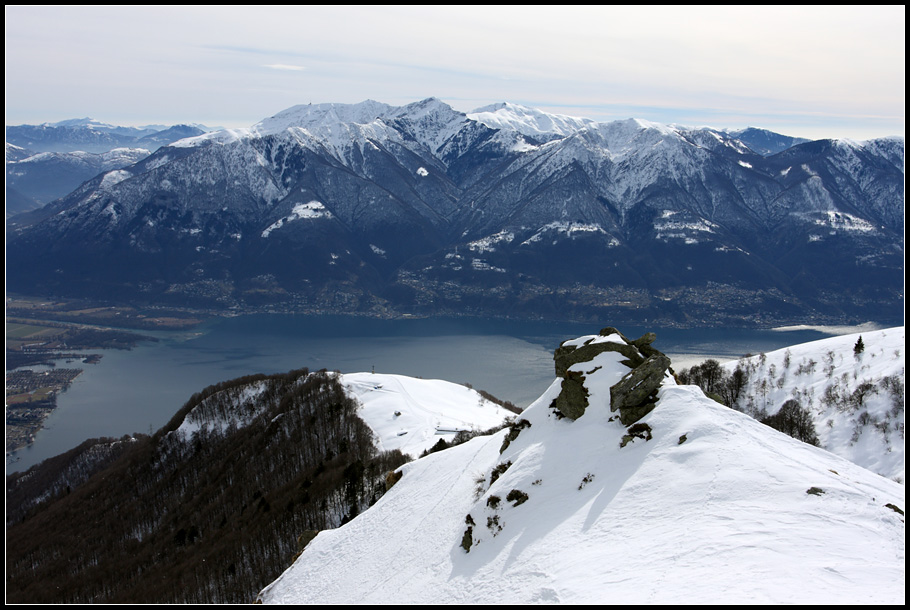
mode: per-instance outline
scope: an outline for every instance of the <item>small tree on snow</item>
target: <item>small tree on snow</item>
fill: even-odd
[[[854,355],[858,358],[864,350],[864,345],[861,335],[857,341],[854,347]]]

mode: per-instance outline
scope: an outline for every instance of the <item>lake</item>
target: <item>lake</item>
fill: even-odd
[[[47,458],[69,450],[88,438],[106,436],[117,437],[134,432],[149,433],[163,426],[193,394],[214,383],[254,373],[276,373],[304,367],[349,372],[372,371],[466,383],[523,407],[534,401],[554,380],[553,352],[562,340],[599,332],[600,326],[565,323],[482,320],[469,318],[386,320],[340,316],[253,315],[213,320],[189,332],[157,332],[158,343],[146,342],[129,351],[105,350],[100,364],[83,365],[84,371],[58,399],[58,405],[32,444],[7,457],[7,472],[23,470]],[[688,367],[710,357],[723,361],[826,337],[832,334],[805,328],[787,331],[728,329],[663,329],[631,327],[618,327],[631,340],[650,330],[658,334],[654,346],[670,356],[676,369]]]

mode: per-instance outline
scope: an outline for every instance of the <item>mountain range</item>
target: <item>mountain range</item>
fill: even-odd
[[[142,127],[133,127],[112,125],[89,118],[83,118],[36,125],[26,125],[6,126],[6,143],[35,152],[55,152],[59,153],[82,152],[101,154],[116,148],[141,148],[153,151],[160,147],[183,138],[199,135],[213,129],[202,125],[150,125]]]
[[[101,173],[58,201],[8,220],[8,288],[20,292],[190,305],[223,310],[270,310],[401,315],[463,314],[581,320],[605,319],[669,325],[764,325],[790,322],[903,321],[904,138],[805,141],[753,128],[735,132],[657,124],[635,119],[605,123],[550,114],[506,102],[463,114],[434,98],[399,107],[379,103],[298,105],[247,128],[212,132],[174,142],[129,166]]]
[[[169,127],[158,125],[141,128],[115,126],[88,119],[75,119],[51,124],[7,126],[6,161],[6,217],[32,210],[70,193],[84,182],[102,173],[132,165],[161,147],[183,138],[199,135],[209,130],[203,126],[178,125]]]

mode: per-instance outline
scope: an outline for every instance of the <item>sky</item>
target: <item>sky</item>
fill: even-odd
[[[370,99],[398,106],[434,96],[465,113],[491,103],[508,101],[559,114],[609,121],[634,117],[662,123],[734,129],[755,126],[798,137],[864,139],[905,133],[905,6],[785,7],[371,6],[155,7],[147,6],[5,6],[5,104],[7,125],[34,124],[86,117],[118,125],[194,123],[232,128],[247,127],[298,103],[354,103]]]

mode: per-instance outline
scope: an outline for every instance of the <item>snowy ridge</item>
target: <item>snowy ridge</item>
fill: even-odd
[[[666,376],[655,409],[627,430],[609,410],[609,387],[624,374],[614,352],[603,352],[583,366],[591,393],[587,410],[576,420],[556,418],[549,405],[560,391],[560,379],[526,410],[512,429],[470,441],[403,466],[401,479],[377,504],[341,528],[320,532],[288,570],[259,594],[263,603],[400,603],[673,603],[904,603],[904,487],[834,455],[783,435],[749,417],[711,401],[695,386],[678,386]],[[648,435],[631,433],[638,424],[647,424]]]
[[[259,122],[251,128],[251,133],[260,136],[277,134],[293,127],[314,130],[344,123],[350,123],[363,125],[368,124],[383,116],[391,110],[392,106],[371,100],[367,100],[357,104],[344,104],[330,103],[299,105],[289,108]]]
[[[759,418],[777,413],[788,400],[795,400],[811,414],[821,447],[883,476],[903,482],[905,474],[904,425],[905,332],[903,327],[848,334],[799,345],[722,365],[730,373],[738,366],[749,371],[749,380],[736,407]],[[857,355],[853,351],[861,336],[865,348]]]
[[[261,406],[258,400],[267,387],[266,382],[260,381],[254,383],[222,390],[217,397],[210,397],[187,413],[179,427],[169,434],[184,441],[190,440],[195,433],[204,432],[222,434],[231,427],[242,428],[247,425],[259,414]]]
[[[485,106],[467,114],[467,117],[494,129],[508,129],[516,131],[523,135],[546,139],[551,139],[555,137],[563,137],[595,124],[593,120],[543,112],[536,109],[506,102]]]
[[[486,399],[472,389],[445,381],[419,379],[397,375],[365,373],[342,374],[339,378],[349,395],[357,399],[363,407],[358,414],[370,427],[377,436],[377,444],[382,452],[397,449],[415,458],[442,439],[450,442],[458,431],[479,432],[500,425],[514,414]]]

